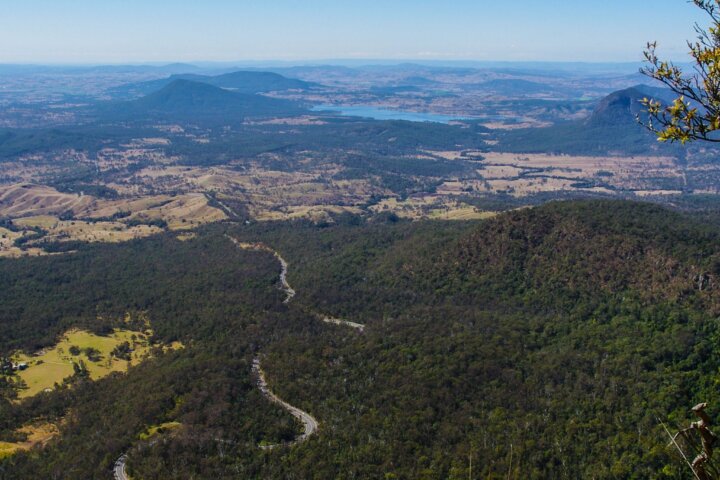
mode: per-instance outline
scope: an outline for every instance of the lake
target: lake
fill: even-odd
[[[326,105],[319,105],[312,108],[313,111],[328,111],[339,114],[343,116],[351,116],[367,118],[371,118],[377,120],[402,120],[416,122],[423,122],[448,123],[454,120],[462,120],[469,117],[445,115],[429,113],[411,112],[386,109],[370,106],[348,106]]]

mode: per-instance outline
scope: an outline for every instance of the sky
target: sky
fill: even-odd
[[[329,59],[630,62],[640,61],[646,41],[658,40],[661,56],[679,61],[686,59],[686,40],[694,38],[693,23],[707,23],[698,8],[682,0],[35,0],[0,0],[0,63],[98,64],[217,61],[221,62],[283,60],[296,62]]]

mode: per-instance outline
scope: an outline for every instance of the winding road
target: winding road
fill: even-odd
[[[126,467],[127,455],[123,454],[115,463],[113,469],[114,480],[129,480],[126,471]]]
[[[283,303],[287,304],[291,301],[296,294],[295,290],[290,286],[287,280],[288,264],[284,259],[277,251],[273,251],[273,253],[280,263],[281,265],[280,282],[282,290],[285,292],[287,296]]]
[[[361,332],[364,332],[365,325],[345,320],[325,316],[321,316],[321,320],[326,323],[345,326],[356,329]]]
[[[234,238],[228,235],[225,236],[239,248],[245,250],[250,250],[270,253],[276,257],[281,266],[281,271],[279,276],[280,282],[280,289],[287,295],[283,303],[287,304],[295,297],[296,293],[294,289],[289,284],[287,280],[288,267],[289,265],[287,261],[276,251],[269,247],[261,243],[253,243],[241,242]]]
[[[319,423],[312,415],[286,402],[277,396],[268,385],[258,357],[253,360],[253,371],[257,376],[259,389],[268,400],[279,405],[304,424],[304,432],[292,441],[285,443],[259,446],[262,450],[270,450],[282,446],[291,446],[302,442],[318,431]],[[288,284],[287,276],[289,263],[276,251],[261,243],[244,243],[230,236],[225,236],[241,249],[268,252],[275,256],[281,266],[279,278],[280,283],[279,288],[287,295],[283,303],[287,304],[295,297],[296,291]],[[113,467],[114,480],[130,480],[126,472],[127,452],[117,459]],[[364,332],[365,325],[331,317],[324,315],[317,315],[320,320],[328,324],[343,325]]]
[[[274,393],[270,389],[265,378],[265,375],[261,367],[259,358],[255,358],[253,362],[253,372],[258,376],[258,386],[264,396],[270,401],[279,405],[304,424],[304,432],[294,440],[288,443],[261,446],[262,449],[271,449],[286,445],[292,445],[303,442],[317,431],[319,424],[317,420],[308,413],[298,408],[291,405],[280,398]]]
[[[317,431],[319,424],[317,420],[308,413],[293,406],[281,399],[270,390],[261,367],[259,358],[254,358],[253,369],[258,378],[258,385],[264,396],[274,403],[278,404],[303,423],[305,432],[292,442],[285,444],[278,444],[259,447],[265,449],[272,449],[284,445],[292,445],[302,442]],[[287,281],[288,262],[275,250],[261,243],[243,243],[228,235],[226,236],[241,249],[260,251],[272,253],[281,264],[280,287],[286,294],[286,298],[283,303],[287,304],[295,297],[296,292]],[[317,315],[319,319],[326,323],[347,326],[363,333],[365,326],[361,324],[331,317],[324,315]]]

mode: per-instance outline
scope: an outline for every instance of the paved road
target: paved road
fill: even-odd
[[[280,282],[280,287],[286,294],[286,298],[283,303],[289,303],[295,297],[296,292],[289,284],[287,280],[288,267],[288,263],[279,253],[268,246],[261,243],[243,243],[228,235],[225,235],[241,249],[260,251],[271,253],[275,256],[281,265]],[[345,320],[335,318],[324,315],[317,315],[323,322],[338,325],[344,325],[353,328],[363,333],[365,325]]]
[[[282,400],[270,390],[260,365],[260,360],[256,358],[253,363],[253,370],[258,378],[258,386],[265,397],[282,407],[303,423],[305,432],[286,445],[293,445],[304,441],[316,432],[319,426],[318,421],[308,413],[301,410]],[[235,245],[242,249],[261,251],[271,253],[277,258],[281,265],[280,282],[280,287],[286,294],[286,298],[283,303],[288,303],[295,297],[296,292],[287,282],[288,263],[278,252],[261,243],[243,243],[230,236],[226,235]],[[129,480],[126,471],[127,454],[123,454],[115,463],[113,469],[114,480]],[[348,326],[363,333],[365,325],[340,319],[320,315],[319,318],[325,323]],[[284,444],[276,444],[259,447],[263,449],[274,449]]]
[[[280,398],[270,390],[261,367],[259,358],[255,358],[253,362],[253,370],[258,378],[258,385],[264,396],[274,403],[278,404],[302,422],[304,426],[304,433],[299,436],[293,441],[284,445],[293,445],[304,441],[316,432],[319,426],[318,421],[308,413],[303,411],[298,408],[291,405]],[[262,446],[263,449],[272,449],[285,444],[276,444],[274,445]]]
[[[364,331],[365,325],[345,320],[324,316],[326,317],[321,317],[323,322],[338,325],[342,325],[350,327],[362,332]]]
[[[126,471],[126,467],[127,455],[123,454],[115,463],[113,468],[114,480],[129,480]]]
[[[261,243],[250,243],[240,242],[236,239],[228,235],[226,235],[235,245],[242,249],[266,252],[273,254],[279,262],[281,266],[281,270],[279,278],[280,282],[280,289],[287,295],[283,303],[287,304],[293,299],[296,294],[295,290],[290,286],[287,280],[288,267],[288,263],[278,252],[267,246]]]
[[[288,264],[286,260],[277,252],[273,251],[275,256],[281,264],[281,270],[280,277],[281,289],[285,292],[287,296],[283,303],[287,304],[291,301],[296,294],[295,290],[290,286],[287,280]]]

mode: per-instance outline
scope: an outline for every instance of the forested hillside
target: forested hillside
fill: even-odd
[[[18,320],[3,348],[48,343],[52,332],[74,324],[90,325],[100,310],[107,319],[127,308],[147,311],[160,339],[181,339],[187,347],[98,382],[76,381],[74,387],[13,404],[2,403],[0,426],[5,435],[32,418],[64,418],[61,435],[44,449],[0,460],[0,478],[109,478],[112,461],[128,449],[131,476],[146,479],[185,478],[687,478],[681,461],[667,448],[659,418],[674,427],[688,423],[688,408],[701,400],[717,407],[718,335],[720,230],[658,206],[624,202],[568,202],[509,212],[487,221],[462,223],[404,222],[390,215],[367,219],[346,215],[320,226],[305,221],[207,227],[186,243],[165,235],[120,246],[88,248],[67,256],[1,261],[3,328]],[[269,384],[280,397],[310,413],[320,421],[319,432],[302,444],[263,451],[258,443],[292,438],[298,427],[288,414],[265,400],[254,385],[249,362],[260,354]],[[259,242],[279,252],[289,263],[288,280],[298,295],[286,306],[277,285],[278,264],[270,253],[237,250],[224,233],[243,242]],[[138,439],[144,428],[169,421],[181,422],[180,430],[152,442]],[[364,332],[318,321],[325,314],[365,324]],[[35,325],[49,326],[48,334],[39,335]],[[77,304],[63,301],[76,293]]]
[[[335,456],[312,452],[313,463],[335,473],[351,470],[360,478],[393,471],[401,478],[466,478],[472,456],[478,478],[534,478],[642,478],[680,475],[680,462],[668,454],[658,418],[684,423],[688,406],[700,400],[718,401],[715,383],[718,361],[717,282],[715,260],[719,247],[718,232],[656,206],[618,202],[554,204],[507,214],[482,224],[448,226],[405,224],[344,227],[313,233],[315,240],[308,243],[302,230],[265,232],[294,262],[290,278],[304,302],[369,325],[359,339],[341,331],[328,334],[329,347],[293,336],[275,347],[267,365],[282,393],[303,398],[321,418],[333,418],[333,433],[342,438],[327,441]],[[346,458],[343,467],[333,465],[338,457]],[[347,444],[353,445],[353,454],[347,456]]]

